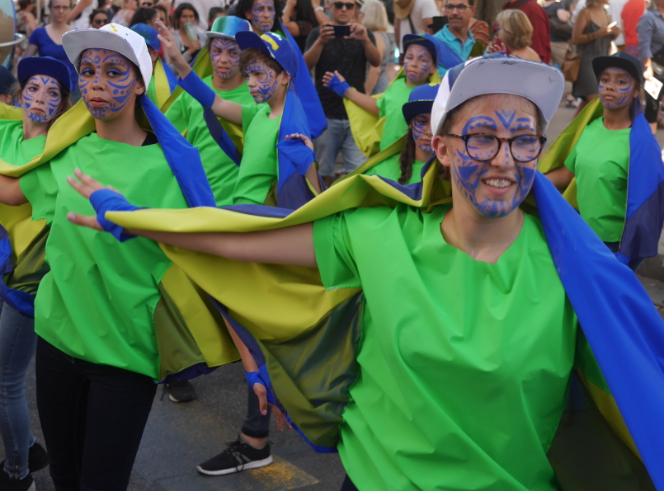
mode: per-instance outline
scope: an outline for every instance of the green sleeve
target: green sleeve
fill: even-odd
[[[578,142],[577,141],[577,145],[575,145],[565,160],[564,164],[572,173],[576,174],[575,168]]]
[[[386,98],[384,94],[382,97],[381,97],[377,100],[377,104],[379,112],[379,118],[381,118],[385,116],[386,110],[385,108],[386,104]]]
[[[242,125],[243,133],[246,134],[249,126],[256,115],[263,107],[265,105],[261,104],[251,103],[253,104],[242,105]]]
[[[189,108],[186,102],[186,97],[189,94],[183,93],[175,100],[165,114],[166,118],[171,122],[181,134],[189,125]]]
[[[346,288],[357,288],[361,287],[358,271],[350,247],[349,238],[345,214],[341,213],[315,221],[313,234],[314,238],[314,248],[318,266],[323,284],[327,290]]]
[[[19,182],[23,193],[31,205],[33,210],[32,215],[33,220],[45,219],[50,226],[54,216],[58,187],[52,173],[50,163],[46,163],[25,174],[21,177]]]

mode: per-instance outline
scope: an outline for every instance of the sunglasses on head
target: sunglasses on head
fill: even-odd
[[[353,10],[355,7],[355,3],[335,2],[332,3],[335,9],[342,10],[345,6],[346,10]]]

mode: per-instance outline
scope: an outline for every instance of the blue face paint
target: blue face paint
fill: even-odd
[[[608,109],[618,109],[630,106],[634,98],[635,82],[631,75],[626,71],[619,68],[611,67],[604,70],[599,78],[598,85],[598,89],[600,101],[603,106]]]
[[[214,38],[211,43],[210,48],[210,57],[214,72],[216,76],[222,79],[227,79],[231,78],[239,72],[239,59],[241,51],[237,43],[230,39],[218,38]]]
[[[276,14],[275,8],[273,0],[255,0],[251,11],[252,15],[252,19],[251,21],[253,30],[261,34],[263,34],[270,31],[273,27]]]
[[[531,188],[534,181],[537,163],[537,152],[532,152],[532,160],[528,162],[520,162],[513,160],[508,145],[504,143],[496,156],[490,161],[477,161],[469,156],[463,141],[455,139],[451,169],[452,178],[458,191],[484,216],[494,218],[508,215],[523,202]],[[486,115],[472,117],[465,124],[461,134],[494,134],[507,131],[512,134],[518,131],[522,134],[535,135],[535,118],[529,117],[516,118],[516,111],[501,111],[495,112],[496,118]],[[505,193],[492,194],[492,189],[499,191],[506,182],[511,190]],[[506,172],[502,167],[513,168],[513,172]]]
[[[407,49],[404,59],[404,70],[407,81],[416,84],[424,82],[428,78],[433,62],[431,55],[425,47],[415,44],[411,44]]]
[[[62,101],[62,97],[59,83],[53,77],[42,75],[36,75],[28,79],[22,93],[22,107],[24,112],[31,121],[42,124],[50,122],[56,115]]]
[[[411,124],[413,138],[417,147],[424,152],[430,154],[432,150],[431,142],[432,138],[430,127],[430,114],[420,114],[413,117]]]
[[[276,72],[263,63],[255,61],[245,67],[245,75],[249,78],[248,85],[250,92],[256,103],[261,103],[266,102],[273,97],[278,86],[278,80]]]
[[[137,80],[136,76],[131,69],[131,64],[125,57],[113,51],[104,49],[88,49],[82,52],[79,77],[79,87],[86,106],[94,118],[101,119],[111,117],[123,110],[131,99]]]

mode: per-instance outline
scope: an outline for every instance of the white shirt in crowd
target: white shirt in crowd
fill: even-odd
[[[415,0],[409,16],[415,29],[414,34],[424,34],[426,27],[421,20],[441,15],[434,0]],[[400,35],[402,39],[405,34],[413,33],[408,18],[400,20]],[[401,39],[397,42],[401,48]]]
[[[624,7],[628,0],[611,0],[609,4],[609,12],[612,22],[616,21],[618,26],[622,31],[614,41],[617,46],[625,45],[625,41],[624,36],[622,30],[624,29],[623,22],[621,17],[622,11]]]

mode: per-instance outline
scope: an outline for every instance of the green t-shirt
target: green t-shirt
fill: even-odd
[[[44,151],[46,135],[38,136],[24,141],[23,125],[23,121],[5,120],[0,120],[0,158],[8,164],[17,166],[24,165]]]
[[[439,206],[430,213],[401,204],[397,208],[377,207],[352,210],[314,222],[314,246],[322,281],[327,289],[362,287],[364,295],[360,343],[357,360],[361,371],[349,390],[350,402],[342,414],[340,456],[352,481],[361,489],[436,490],[539,491],[556,489],[554,475],[546,455],[565,407],[570,373],[574,365],[577,319],[558,277],[539,219],[527,215],[520,235],[495,264],[476,261],[443,240],[440,225],[448,206]]]
[[[401,78],[394,81],[387,89],[384,94],[377,102],[379,113],[379,118],[385,117],[386,119],[380,145],[382,151],[407,133],[408,127],[403,115],[402,109],[404,104],[408,102],[408,98],[414,87],[407,87],[405,78]]]
[[[199,150],[204,168],[214,195],[217,206],[224,206],[232,204],[232,195],[237,179],[239,168],[219,147],[210,134],[203,116],[203,107],[191,96],[186,92],[177,98],[166,112],[166,116],[181,133],[187,129],[185,137],[191,144]],[[225,100],[245,105],[253,104],[253,99],[245,83],[236,89],[225,91],[215,90],[212,84],[212,75],[202,80]]]
[[[366,175],[378,175],[385,178],[390,179],[398,183],[401,176],[400,160],[400,154],[397,154],[376,165],[366,172]],[[425,163],[420,161],[415,161],[412,166],[412,173],[410,178],[406,184],[413,184],[421,182],[421,170]]]
[[[103,184],[112,186],[137,206],[155,208],[187,208],[187,203],[158,144],[138,147],[102,139],[94,133],[79,140],[49,162],[24,175],[20,180],[21,188],[33,207],[33,219],[45,218],[51,227],[46,246],[46,260],[52,269],[41,281],[35,303],[35,328],[38,335],[68,355],[91,362],[118,367],[158,379],[159,365],[154,325],[154,312],[161,295],[158,285],[171,263],[155,241],[136,237],[121,244],[110,234],[71,224],[65,217],[69,211],[90,215],[95,213],[89,201],[78,194],[65,180],[77,167]]]
[[[620,242],[625,222],[627,200],[627,185],[630,151],[629,137],[630,129],[618,130],[607,130],[603,123],[603,116],[589,123],[585,130],[565,161],[565,166],[575,174],[577,183],[577,198],[580,215],[604,242]]]
[[[278,179],[278,165],[276,144],[278,140],[281,116],[273,119],[269,118],[270,108],[267,104],[251,104],[243,106],[242,119],[245,142],[239,173],[233,194],[233,204],[265,204],[271,189]]]

